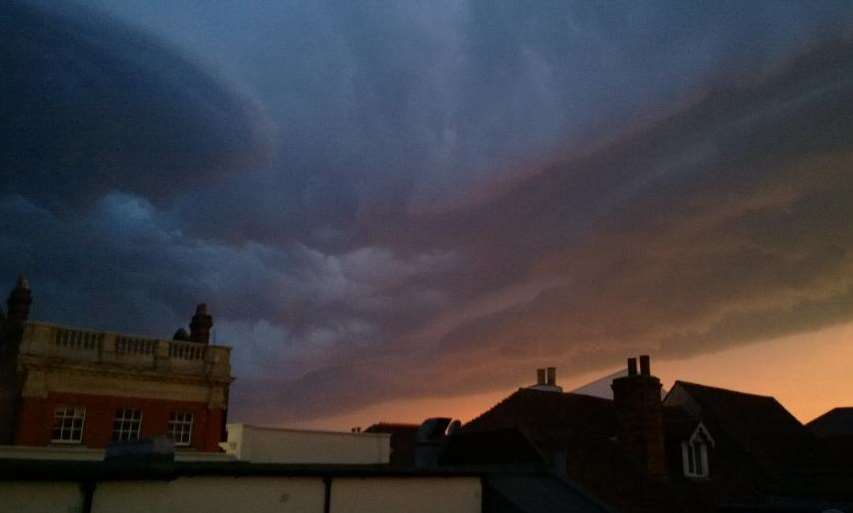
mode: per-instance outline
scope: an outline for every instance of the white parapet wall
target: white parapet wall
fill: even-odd
[[[387,513],[480,512],[482,508],[482,492],[480,479],[469,477],[446,478],[440,477],[402,478],[387,477],[374,479],[356,478],[335,479],[332,484],[329,511],[335,513],[361,513],[380,512]]]
[[[6,482],[0,481],[0,513],[37,513],[60,512],[82,512],[82,497],[79,483],[71,482]]]
[[[322,478],[299,478],[247,477],[193,477],[181,478],[171,481],[120,481],[99,483],[94,497],[92,513],[111,513],[115,512],[132,513],[190,513],[287,512],[322,513],[324,509],[324,484]]]
[[[96,483],[93,490],[91,513],[233,513],[237,512],[270,513],[294,512],[305,513],[439,513],[476,513],[482,510],[482,487],[479,477],[401,477],[375,476],[334,478],[327,481],[319,476],[294,477],[244,476],[183,477],[172,480],[128,481],[104,481]],[[22,513],[71,512],[83,510],[84,499],[80,484],[75,482],[30,482],[0,481],[0,512]]]
[[[348,464],[388,464],[390,460],[390,433],[362,433],[302,430],[262,427],[239,423],[227,425],[228,436],[227,441],[220,444],[227,454],[241,461],[257,463]]]

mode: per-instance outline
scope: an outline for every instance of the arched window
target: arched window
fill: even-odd
[[[709,449],[713,447],[714,442],[704,425],[700,422],[689,439],[686,441],[682,442],[683,467],[685,476],[693,478],[708,478],[710,475],[709,460]]]

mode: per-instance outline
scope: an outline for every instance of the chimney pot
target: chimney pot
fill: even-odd
[[[636,376],[637,374],[637,359],[632,357],[627,359],[627,362],[628,376]]]
[[[649,355],[640,355],[640,371],[641,375],[646,376],[650,376],[650,359]]]
[[[552,386],[556,386],[556,368],[554,367],[548,367],[547,370],[547,384]]]
[[[544,385],[546,382],[546,371],[544,368],[540,368],[538,369],[537,370],[537,385]]]

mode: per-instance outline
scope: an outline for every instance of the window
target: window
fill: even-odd
[[[689,476],[703,477],[707,475],[706,469],[707,471],[706,456],[707,452],[706,445],[701,442],[696,442],[692,443],[686,444],[686,448],[688,460],[688,468],[686,474]]]
[[[709,477],[709,447],[713,446],[714,442],[703,425],[700,423],[695,430],[689,440],[682,443],[682,449],[684,476],[695,478],[705,478]]]
[[[54,421],[52,433],[52,442],[57,443],[81,443],[86,412],[85,408],[75,407],[57,407],[54,412]]]
[[[174,441],[176,446],[189,446],[191,442],[192,429],[193,423],[193,414],[189,412],[171,412],[168,424],[168,431],[169,435]]]
[[[140,434],[142,419],[142,414],[141,410],[135,409],[116,409],[113,425],[113,441],[119,441],[136,440],[140,438]]]

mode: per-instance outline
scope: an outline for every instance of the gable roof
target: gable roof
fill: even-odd
[[[665,401],[669,399],[678,388],[684,391],[700,409],[699,416],[708,424],[723,431],[730,437],[745,451],[752,454],[765,466],[776,466],[787,463],[792,463],[791,458],[801,456],[813,445],[813,438],[807,429],[773,397],[753,394],[681,381],[677,381]]]
[[[523,435],[543,458],[557,464],[564,463],[567,477],[581,486],[589,493],[618,510],[633,511],[629,506],[644,489],[644,478],[626,454],[617,438],[618,424],[615,405],[612,400],[575,393],[548,392],[531,389],[520,389],[463,427],[463,434],[475,438],[481,435],[496,435],[514,430]],[[503,451],[503,445],[492,446],[491,450],[499,456]],[[552,501],[548,499],[542,504],[546,511]],[[537,493],[547,494],[544,489]]]
[[[853,407],[839,407],[831,410],[811,421],[805,426],[816,436],[820,438],[836,436],[853,436]]]
[[[542,391],[522,388],[462,427],[464,432],[478,432],[508,429],[518,429],[526,435],[543,451],[563,449],[567,443],[574,440],[595,439],[607,439],[616,435],[618,427],[615,406],[611,400],[580,394]]]
[[[700,421],[698,417],[691,415],[680,406],[663,406],[663,423],[665,435],[665,441],[668,443],[678,444],[688,440],[694,432]]]
[[[726,440],[725,446],[745,455],[755,464],[741,473],[745,481],[734,488],[725,480],[715,487],[682,479],[672,479],[661,483],[649,479],[625,450],[618,437],[619,425],[615,403],[611,400],[575,393],[548,392],[521,388],[464,426],[461,434],[453,436],[454,464],[527,462],[535,460],[537,452],[544,463],[565,463],[564,474],[589,493],[618,510],[631,511],[713,511],[728,494],[753,493],[752,471],[761,480],[798,467],[799,457],[810,453],[814,446],[814,437],[775,398],[678,381],[666,397],[662,413],[668,465],[676,472],[682,463],[681,442],[689,440],[699,425],[704,425],[715,441]]]

